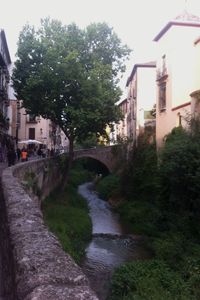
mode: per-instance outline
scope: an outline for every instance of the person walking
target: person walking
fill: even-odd
[[[12,147],[10,147],[7,152],[8,167],[9,166],[11,166],[15,164],[16,157],[16,153],[14,148]]]
[[[16,154],[17,152],[17,157],[18,161],[20,161],[21,155],[21,150],[18,148],[17,147]]]
[[[26,149],[24,147],[21,152],[21,161],[24,162],[28,160],[28,153]]]

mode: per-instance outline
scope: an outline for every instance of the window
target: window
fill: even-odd
[[[29,128],[29,139],[35,139],[35,128]]]
[[[29,114],[29,122],[35,122],[36,120],[36,116],[33,114]]]
[[[164,80],[162,79],[167,78],[168,74],[167,73],[167,66],[166,59],[166,55],[163,55],[161,60],[158,62],[157,71],[157,79],[158,81],[160,80]]]
[[[159,107],[160,111],[162,111],[166,109],[166,82],[164,81],[165,82],[161,82],[159,85]]]
[[[36,115],[32,114],[27,114],[27,122],[30,123],[37,123],[36,119]]]
[[[177,120],[176,124],[177,122],[177,127],[183,126],[182,125],[182,116],[179,112],[177,115]]]

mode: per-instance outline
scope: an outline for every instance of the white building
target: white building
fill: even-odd
[[[200,58],[199,43],[198,39],[200,31],[200,18],[184,11],[184,13],[167,23],[156,36],[154,40],[157,44],[158,51],[157,68],[157,94],[156,125],[156,139],[158,147],[162,146],[166,135],[170,133],[173,128],[177,126],[187,126],[186,118],[192,113],[191,100],[190,94],[195,101],[196,91],[200,90],[200,79],[199,72]]]
[[[148,62],[150,63],[135,64],[126,84],[128,92],[127,99],[127,137],[133,140],[133,142],[136,141],[139,134],[144,131],[145,123],[145,117],[147,111],[151,111],[156,102],[156,66],[155,62]]]

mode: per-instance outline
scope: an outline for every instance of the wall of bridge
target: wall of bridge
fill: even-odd
[[[26,182],[26,176],[28,173],[37,174],[34,178],[37,183],[40,193],[42,197],[46,196],[59,182],[61,178],[59,171],[59,165],[56,161],[44,160],[38,160],[17,165],[4,170],[2,176],[2,187],[4,202],[4,226],[7,233],[2,250],[5,256],[9,253],[9,260],[6,261],[11,265],[4,265],[4,267],[12,270],[12,277],[5,286],[5,290],[12,289],[12,296],[9,300],[42,300],[46,299],[51,300],[97,300],[96,296],[89,286],[88,280],[78,265],[73,260],[70,256],[63,251],[58,240],[48,229],[44,223],[39,201],[37,196],[33,194],[33,191],[30,186],[32,184]]]
[[[109,172],[113,172],[115,168],[116,164],[116,159],[114,155],[112,150],[114,146],[104,146],[106,147],[101,146],[103,147],[98,147],[87,149],[82,149],[75,151],[74,152],[74,159],[77,159],[87,157],[95,159],[99,161],[105,165],[108,168]]]

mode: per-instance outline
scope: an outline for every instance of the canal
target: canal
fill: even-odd
[[[85,274],[86,274],[90,281],[91,286],[96,293],[100,300],[105,300],[108,298],[111,279],[112,274],[115,268],[126,262],[141,259],[145,259],[149,257],[149,253],[145,248],[140,238],[128,235],[120,223],[119,217],[117,213],[113,211],[113,210],[109,203],[99,198],[92,183],[86,183],[79,186],[78,193],[87,200],[93,227],[92,235],[93,234],[92,239],[86,249],[86,254],[82,261],[81,266]]]

